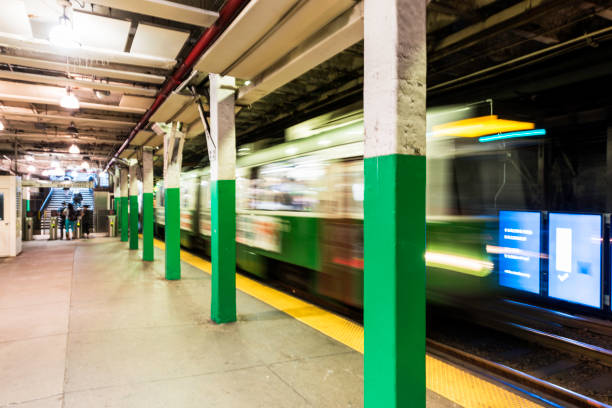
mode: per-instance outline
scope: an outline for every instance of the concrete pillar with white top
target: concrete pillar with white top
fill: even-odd
[[[365,132],[364,169],[365,177],[364,218],[364,327],[365,332],[364,375],[364,404],[365,408],[380,407],[394,408],[405,407],[425,407],[426,390],[425,357],[425,247],[426,164],[425,159],[426,134],[426,0],[365,0],[364,33],[364,110]]]

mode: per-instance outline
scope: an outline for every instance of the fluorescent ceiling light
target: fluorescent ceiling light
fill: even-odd
[[[477,137],[499,133],[529,130],[534,129],[535,125],[531,122],[524,122],[501,119],[496,115],[487,116],[465,119],[434,126],[432,132],[428,132],[428,136],[472,137]]]
[[[4,130],[5,128],[4,124],[1,120],[0,122],[0,131]]]
[[[76,110],[80,108],[80,104],[78,98],[72,94],[70,90],[68,89],[66,95],[62,96],[61,100],[60,101],[60,106],[66,109]]]
[[[546,129],[533,129],[535,130],[521,131],[515,132],[501,133],[496,135],[484,136],[479,138],[479,142],[488,142],[508,139],[515,138],[529,137],[546,135]]]
[[[80,149],[79,148],[76,144],[72,144],[69,149],[69,153],[74,154],[78,154],[80,153]]]

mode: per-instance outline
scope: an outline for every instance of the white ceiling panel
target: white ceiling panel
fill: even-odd
[[[141,130],[136,135],[133,140],[132,139],[131,145],[140,146],[144,145],[146,141],[154,135],[154,132]]]
[[[289,9],[296,4],[297,0],[276,0],[272,2],[264,0],[252,0],[231,24],[211,46],[195,65],[195,69],[203,72],[222,73],[278,22]]]
[[[174,59],[182,48],[190,33],[168,29],[145,24],[139,24],[134,38],[130,52],[133,54],[141,54]]]
[[[231,69],[228,74],[238,78],[251,79],[269,67],[309,37],[355,4],[354,0],[309,0],[272,33],[263,43],[248,56]]]
[[[23,0],[2,0],[2,3],[0,15],[0,31],[8,33],[20,35],[28,37],[32,37],[32,32],[25,5]]]
[[[128,21],[109,18],[80,12],[73,13],[74,19],[74,30],[79,34],[80,41],[83,45],[117,51],[123,51],[128,37],[130,26],[130,22]]]
[[[163,147],[163,145],[164,139],[163,141],[164,136],[162,135],[156,135],[144,145],[154,147],[162,146]],[[163,148],[162,149],[159,150],[163,150]]]
[[[175,93],[171,93],[168,97],[161,105],[152,116],[149,121],[152,122],[161,122],[166,123],[170,121],[184,106],[192,101],[194,97],[179,94]]]
[[[118,105],[124,107],[129,107],[147,109],[153,104],[154,98],[140,97],[127,95],[123,95]]]

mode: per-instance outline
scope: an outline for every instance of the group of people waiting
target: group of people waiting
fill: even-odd
[[[66,240],[75,239],[75,233],[77,225],[79,222],[82,229],[82,239],[88,239],[93,221],[93,216],[92,212],[89,208],[89,205],[85,205],[81,208],[75,208],[75,205],[71,201],[70,203],[62,202],[62,206],[58,209],[59,219],[60,239],[64,239],[64,230],[66,231]]]

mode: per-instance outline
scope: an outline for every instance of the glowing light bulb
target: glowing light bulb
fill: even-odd
[[[78,98],[69,92],[61,98],[60,102],[60,106],[66,109],[68,109],[75,110],[80,108],[80,104]]]
[[[79,148],[76,144],[72,144],[69,149],[69,153],[74,154],[78,154],[80,153],[80,149]]]
[[[36,169],[33,165],[29,165],[27,168],[28,172],[31,173],[35,172],[36,170]]]

